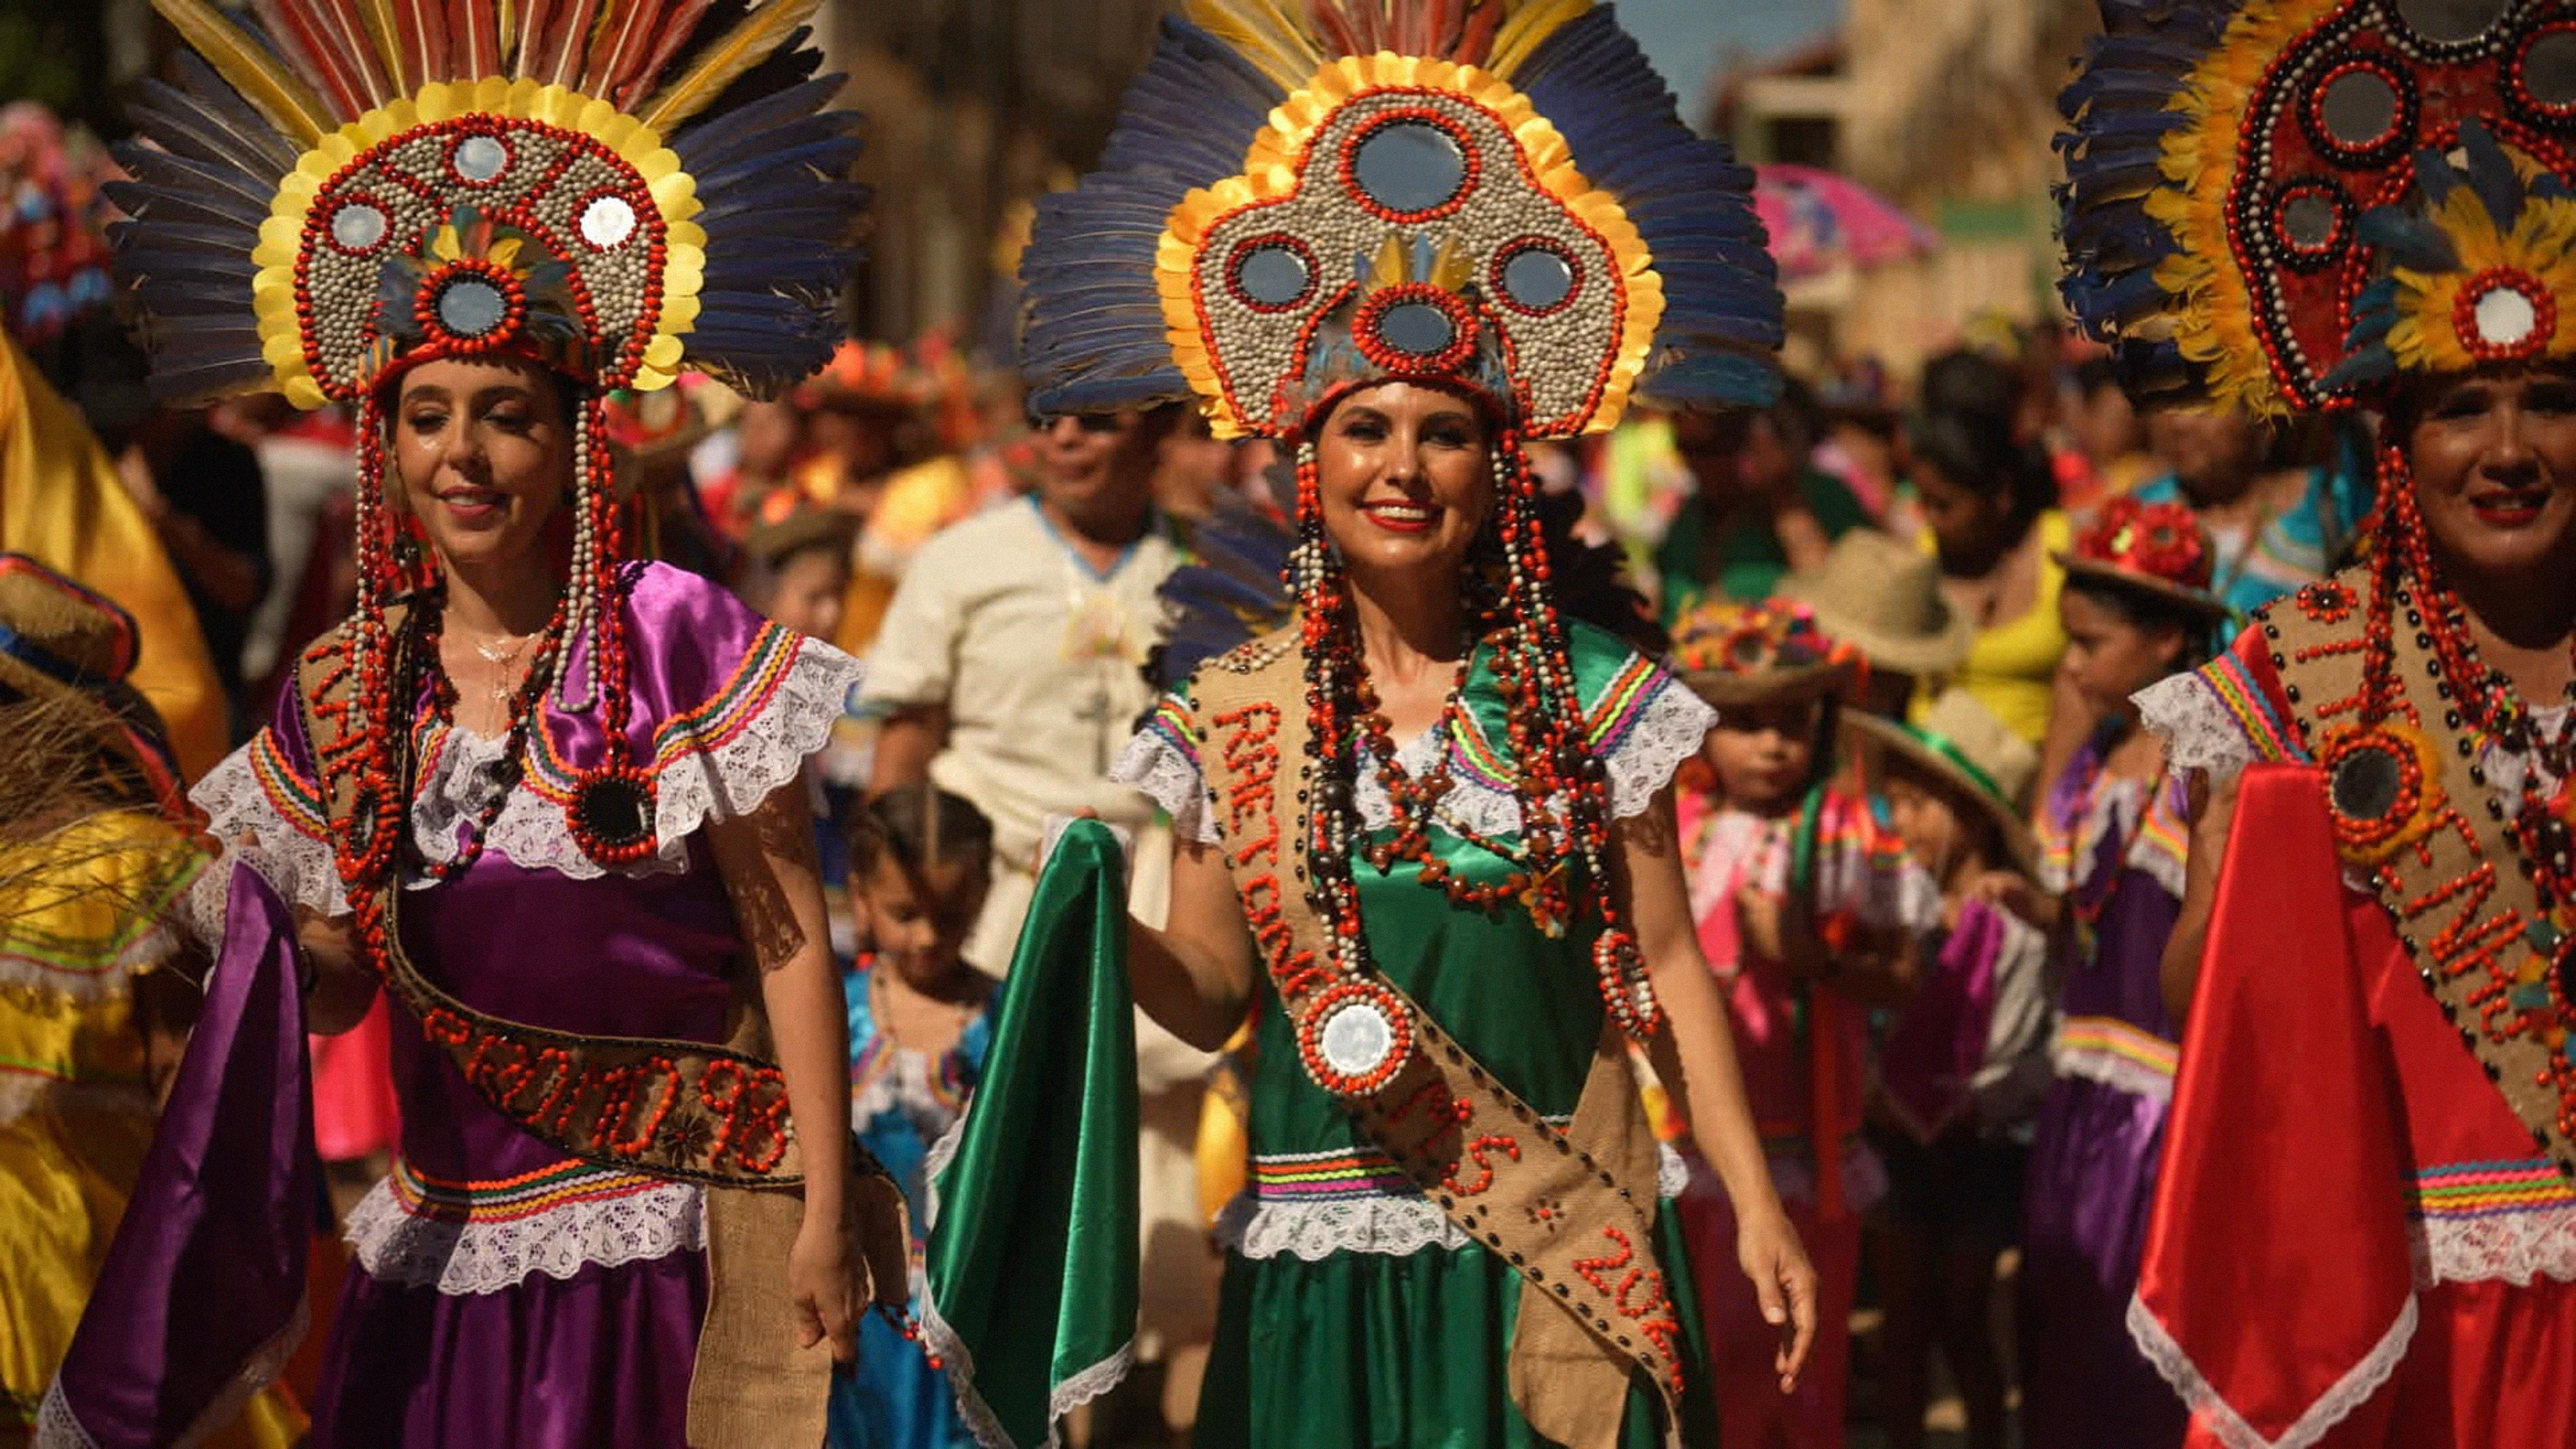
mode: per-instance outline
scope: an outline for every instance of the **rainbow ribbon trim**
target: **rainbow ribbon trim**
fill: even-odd
[[[2168,1080],[2176,1073],[2178,1046],[2116,1017],[2068,1017],[2061,1026],[2055,1044],[2055,1055],[2062,1064],[2070,1057],[2108,1058],[2148,1070]]]
[[[668,1180],[570,1160],[509,1178],[494,1180],[444,1180],[420,1172],[408,1162],[397,1157],[390,1176],[392,1192],[405,1215],[459,1223],[485,1224],[523,1220],[570,1204],[629,1196],[661,1186]]]
[[[1369,1148],[1314,1153],[1255,1156],[1252,1165],[1254,1198],[1264,1202],[1318,1202],[1420,1194],[1416,1184],[1387,1156]]]
[[[2545,1158],[2452,1163],[2418,1169],[2411,1192],[2415,1215],[2430,1222],[2462,1221],[2553,1208],[2576,1208],[2576,1188]]]

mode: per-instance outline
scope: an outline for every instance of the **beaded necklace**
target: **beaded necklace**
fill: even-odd
[[[1358,626],[1340,563],[1323,532],[1320,475],[1311,441],[1298,450],[1298,541],[1291,553],[1287,579],[1298,602],[1316,781],[1309,820],[1307,895],[1334,940],[1334,967],[1347,978],[1374,975],[1352,862],[1364,855],[1383,872],[1400,859],[1417,863],[1420,881],[1463,906],[1490,910],[1515,897],[1543,933],[1562,936],[1583,908],[1602,923],[1592,951],[1599,988],[1612,1018],[1631,1036],[1649,1036],[1663,1019],[1639,950],[1610,890],[1608,773],[1591,750],[1562,622],[1553,606],[1543,524],[1518,438],[1507,430],[1497,441],[1498,532],[1504,558],[1504,623],[1489,634],[1491,672],[1507,712],[1506,743],[1521,826],[1519,850],[1497,853],[1523,864],[1498,887],[1461,882],[1441,863],[1428,838],[1434,811],[1451,786],[1445,741],[1462,720],[1465,674],[1477,654],[1472,650],[1440,722],[1443,756],[1419,782],[1392,765],[1392,750],[1358,657]],[[1374,753],[1396,818],[1390,840],[1364,850],[1353,782]],[[1472,834],[1464,837],[1489,850],[1500,844]]]
[[[469,819],[465,839],[448,861],[434,861],[413,850],[413,862],[423,874],[441,882],[457,878],[481,856],[489,832],[524,774],[526,745],[540,715],[543,696],[554,680],[567,611],[560,599],[547,625],[535,636],[536,650],[522,679],[508,694],[508,724],[501,753],[490,768],[491,791]],[[418,645],[411,653],[417,670],[426,670],[436,717],[452,729],[459,692],[441,661],[440,649],[446,589],[442,583],[420,593],[410,614]],[[418,763],[416,750],[408,752],[404,793],[407,799],[419,786],[412,774]],[[407,679],[401,687],[417,698],[418,683]]]

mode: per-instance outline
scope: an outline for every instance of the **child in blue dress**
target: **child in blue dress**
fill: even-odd
[[[929,1154],[956,1119],[982,1070],[990,1041],[992,981],[964,962],[960,950],[990,885],[991,824],[970,802],[926,784],[851,804],[843,817],[850,864],[847,887],[860,951],[845,980],[851,1053],[852,1130],[904,1188],[912,1214],[912,1300],[919,1307]],[[882,1315],[868,1315],[862,1326],[859,1363],[835,1379],[829,1442],[833,1449],[972,1449],[974,1438],[958,1418],[945,1377],[931,1368],[921,1348]]]

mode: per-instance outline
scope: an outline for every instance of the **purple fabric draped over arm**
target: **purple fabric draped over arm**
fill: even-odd
[[[302,1004],[296,977],[292,914],[256,871],[235,869],[229,888],[227,941],[208,982],[203,1014],[188,1044],[170,1100],[87,1310],[40,1416],[38,1444],[123,1449],[179,1442],[194,1429],[226,1423],[275,1373],[302,1330],[307,1255],[318,1192]]]

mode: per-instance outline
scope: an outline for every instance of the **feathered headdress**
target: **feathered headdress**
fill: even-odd
[[[523,773],[521,757],[549,692],[566,712],[600,711],[606,762],[582,772],[565,805],[568,830],[602,863],[629,864],[654,850],[654,776],[631,759],[619,514],[609,455],[608,392],[665,388],[686,367],[709,372],[750,393],[775,393],[823,364],[836,337],[831,300],[854,259],[847,241],[864,193],[842,179],[858,145],[801,27],[818,0],[252,0],[256,23],[236,23],[207,0],[154,0],[204,62],[184,61],[184,87],[149,83],[135,113],[146,141],[121,153],[134,181],[113,196],[133,217],[113,237],[149,324],[157,390],[172,401],[273,389],[299,405],[351,402],[359,432],[358,611],[310,660],[324,666],[309,704],[332,735],[316,752],[335,800],[334,846],[367,932],[410,808],[400,751],[424,674],[452,699],[434,656],[442,589],[385,500],[384,391],[405,367],[433,359],[511,356],[543,363],[573,384],[571,573],[511,703],[510,764],[482,826]],[[447,867],[451,875],[479,853],[482,827]]]
[[[1220,436],[1287,435],[1349,383],[1382,378],[1434,379],[1478,388],[1530,438],[1607,430],[1634,395],[1673,405],[1764,405],[1775,393],[1781,305],[1746,169],[1679,121],[1670,94],[1607,8],[1582,0],[1187,0],[1134,86],[1099,170],[1070,192],[1042,200],[1026,256],[1023,361],[1037,412],[1088,412],[1195,398]]]
[[[2499,266],[2524,278],[2506,289],[2533,306],[2566,285],[2568,227],[2543,200],[2552,187],[2512,183],[2516,171],[2568,175],[2576,137],[2576,22],[2561,0],[2502,0],[2465,10],[2402,0],[2101,0],[2106,32],[2063,97],[2068,182],[2061,190],[2066,302],[2093,336],[2119,345],[2145,389],[2265,416],[2348,406],[2358,386],[2399,369],[2441,371],[2529,343],[2519,304],[2503,298],[2418,334],[2367,314],[2392,298],[2364,299],[2393,264],[2402,294],[2433,295],[2403,275],[2457,274],[2442,295],[2493,295],[2478,279]],[[2472,200],[2454,196],[2445,165],[2419,167],[2417,154],[2469,155]]]
[[[808,79],[819,60],[799,28],[817,0],[766,0],[720,13],[713,0],[256,0],[257,26],[238,24],[205,0],[155,0],[212,71],[187,60],[184,88],[149,82],[135,115],[148,141],[119,154],[136,179],[112,193],[135,220],[116,229],[121,262],[151,323],[158,391],[175,401],[275,389],[302,407],[362,397],[398,362],[497,350],[523,352],[598,388],[660,388],[687,365],[756,393],[773,392],[820,366],[837,336],[828,304],[854,260],[846,236],[863,194],[843,178],[857,147],[848,113],[823,109],[839,82]]]

